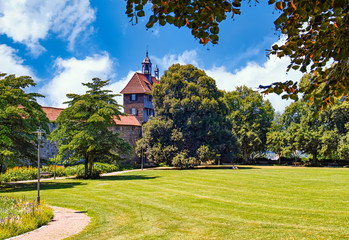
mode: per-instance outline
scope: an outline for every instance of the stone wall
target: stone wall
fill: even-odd
[[[54,142],[50,142],[47,140],[46,140],[45,136],[44,136],[41,142],[40,153],[40,158],[48,160],[51,158],[53,158],[58,152],[58,150],[55,143]],[[49,126],[49,131],[51,132],[57,127],[55,123],[50,123]]]

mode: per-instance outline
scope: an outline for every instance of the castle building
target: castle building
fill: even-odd
[[[151,116],[155,116],[154,108],[152,101],[152,93],[153,85],[159,83],[159,70],[157,66],[154,71],[155,75],[156,76],[152,76],[152,64],[148,56],[148,51],[145,58],[142,63],[142,73],[136,72],[132,77],[125,87],[121,92],[123,95],[123,100],[124,112],[132,115],[136,117],[138,121],[142,124],[148,121]]]

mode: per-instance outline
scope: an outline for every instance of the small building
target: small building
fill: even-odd
[[[136,117],[141,124],[147,122],[151,116],[155,116],[154,108],[152,101],[152,93],[153,85],[159,83],[159,68],[156,66],[154,73],[156,75],[152,76],[152,64],[148,56],[148,51],[145,58],[142,63],[142,73],[136,72],[132,77],[125,87],[121,92],[123,95],[123,100],[124,112],[132,115]]]

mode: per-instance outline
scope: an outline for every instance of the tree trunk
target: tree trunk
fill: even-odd
[[[312,161],[311,164],[313,166],[318,166],[317,151],[316,151],[312,153],[313,155]]]
[[[89,177],[88,176],[88,159],[86,155],[84,160],[85,168],[85,178]]]
[[[89,177],[92,178],[93,176],[93,159],[91,156],[89,163],[90,164],[89,167]]]

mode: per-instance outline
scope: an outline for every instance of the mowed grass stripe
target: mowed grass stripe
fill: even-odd
[[[42,186],[42,197],[53,205],[68,207],[79,210],[86,210],[93,220],[89,227],[73,239],[349,239],[349,208],[348,204],[349,194],[349,169],[297,168],[258,167],[241,169],[237,171],[229,169],[208,169],[176,171],[172,170],[159,170],[125,173],[121,175],[103,178],[99,180],[64,180]],[[30,198],[35,198],[35,184],[23,187],[8,193],[4,192],[0,194],[25,195]]]

